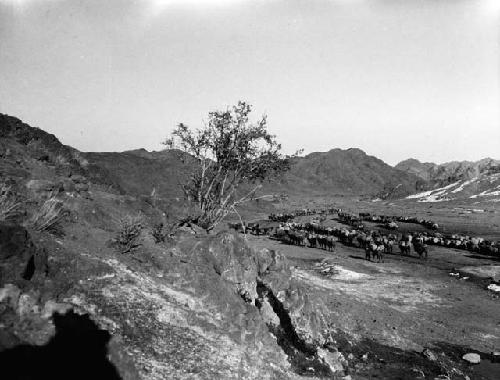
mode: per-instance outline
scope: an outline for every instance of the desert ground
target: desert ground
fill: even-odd
[[[395,379],[418,378],[418,371],[414,367],[423,352],[433,352],[440,361],[440,353],[446,353],[463,366],[459,369],[450,365],[449,377],[454,378],[461,369],[472,379],[500,379],[500,363],[497,356],[500,345],[500,294],[487,289],[488,285],[500,281],[500,259],[455,249],[430,246],[428,259],[421,259],[413,252],[411,256],[402,256],[396,246],[392,254],[386,254],[382,263],[365,260],[364,250],[343,245],[337,242],[335,252],[328,252],[320,249],[290,245],[266,237],[250,235],[246,237],[250,245],[258,249],[267,248],[283,253],[293,265],[292,276],[305,284],[311,296],[323,299],[333,313],[332,329],[342,342],[344,333],[351,338],[340,343],[342,353],[360,357],[365,352],[370,352],[366,361],[354,364],[356,375],[368,378]],[[320,207],[329,203],[351,212],[369,212],[377,214],[417,216],[439,222],[441,232],[462,233],[494,240],[500,239],[500,212],[497,204],[467,204],[421,203],[406,201],[389,202],[385,201],[376,202],[344,198],[333,199],[293,199],[282,208],[291,210],[303,207]],[[478,365],[466,365],[459,360],[467,352],[478,352],[484,360]],[[420,225],[400,223],[399,232],[426,230]],[[335,215],[331,215],[322,223],[326,226],[341,226]],[[384,229],[374,223],[365,223],[368,229]],[[298,217],[296,222],[307,222],[311,217]],[[363,369],[367,361],[372,365]]]

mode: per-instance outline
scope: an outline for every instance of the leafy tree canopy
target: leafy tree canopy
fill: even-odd
[[[237,206],[254,198],[256,192],[261,186],[262,181],[281,175],[290,168],[290,156],[284,156],[281,152],[281,145],[277,142],[276,137],[267,131],[267,119],[265,115],[255,123],[250,121],[251,106],[241,100],[238,104],[224,111],[209,112],[208,122],[201,129],[193,129],[182,123],[178,125],[171,135],[164,143],[169,148],[178,149],[187,154],[182,155],[183,162],[190,163],[191,172],[188,181],[181,185],[188,201],[194,202],[199,210],[195,222],[209,232],[230,212],[237,212]],[[246,188],[243,193],[238,193],[242,188]]]

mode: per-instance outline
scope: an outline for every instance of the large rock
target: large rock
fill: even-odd
[[[17,308],[18,301],[21,294],[21,291],[16,285],[12,284],[7,284],[2,288],[0,290],[0,304],[4,303],[8,305],[13,309]]]
[[[461,358],[464,360],[472,364],[479,364],[481,360],[481,358],[479,354],[475,353],[467,353]]]
[[[48,271],[48,262],[46,250],[36,247],[26,229],[19,225],[0,222],[0,262],[2,265],[0,269],[0,284],[10,280],[13,281],[20,279],[29,280],[35,275],[45,276]]]
[[[56,183],[48,180],[37,179],[33,179],[29,181],[26,184],[27,189],[34,193],[38,194],[39,193],[44,193],[51,192],[59,188],[59,184]]]
[[[316,357],[315,363],[319,365],[321,370],[328,374],[329,368],[342,371],[342,366],[334,366],[328,360],[319,357],[317,349],[326,345],[329,339],[326,306],[309,300],[307,292],[300,283],[292,280],[288,262],[284,256],[273,251],[265,249],[260,251],[252,250],[240,236],[234,233],[224,232],[210,238],[204,239],[193,248],[190,253],[191,259],[196,261],[197,265],[211,268],[221,279],[227,283],[234,293],[252,308],[256,305],[260,312],[259,323],[265,322],[273,335],[279,336],[278,340],[285,351],[299,351],[300,355]],[[248,327],[242,324],[242,330]],[[297,358],[288,358],[292,361]],[[215,290],[214,295],[219,293]]]

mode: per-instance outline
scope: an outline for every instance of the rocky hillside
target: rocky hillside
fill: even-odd
[[[396,168],[418,176],[429,182],[430,190],[421,192],[408,196],[408,199],[415,199],[422,202],[431,202],[453,200],[462,199],[460,200],[470,199],[478,201],[496,201],[500,199],[500,161],[488,158],[474,162],[466,161],[458,162],[456,161],[438,165],[431,163],[422,163],[414,159],[410,159],[397,164]]]
[[[182,192],[179,184],[185,180],[184,169],[183,165],[180,161],[180,152],[176,151],[149,152],[143,149],[123,152],[82,153],[82,155],[93,167],[99,170],[95,172],[102,173],[114,184],[128,194],[136,196],[149,196],[152,194],[166,198],[178,198],[182,197]]]
[[[309,195],[341,194],[346,195],[377,195],[383,197],[395,197],[408,195],[425,188],[425,181],[416,176],[393,168],[376,157],[370,156],[358,149],[335,149],[324,153],[312,153],[306,156],[294,160],[291,171],[281,179],[272,181],[264,186],[264,192],[269,193],[284,192],[308,196]],[[84,153],[83,156],[94,166],[104,168],[106,173],[110,173],[111,180],[130,193],[136,195],[150,195],[153,190],[163,197],[177,197],[181,195],[177,184],[183,180],[182,169],[179,159],[179,152],[151,152],[141,149],[119,153]]]
[[[467,180],[471,180],[478,177],[492,175],[500,172],[500,160],[487,158],[474,162],[468,161],[455,161],[442,164],[426,163],[422,163],[415,159],[408,159],[397,164],[395,168],[415,175],[427,181],[434,187],[442,187],[458,181]]]
[[[406,195],[426,187],[425,181],[412,174],[394,168],[374,156],[370,156],[361,150],[352,148],[347,150],[335,149],[322,153],[312,153],[302,158],[298,158],[283,182],[292,191],[314,194],[314,193],[333,194],[378,195],[382,197],[396,197]]]
[[[120,379],[124,380],[197,378],[291,379],[301,375],[322,376],[345,375],[345,359],[336,352],[327,327],[328,317],[321,299],[309,299],[302,285],[292,278],[287,260],[281,255],[267,249],[253,250],[243,238],[227,232],[214,236],[200,234],[191,226],[162,232],[163,240],[158,241],[153,233],[158,222],[166,220],[162,210],[139,197],[123,194],[100,172],[96,175],[93,165],[72,148],[64,146],[53,136],[2,114],[0,121],[0,363],[3,379]],[[137,239],[124,251],[123,240],[129,238],[131,229],[138,231]],[[140,157],[133,152],[122,156],[132,155],[135,163]]]

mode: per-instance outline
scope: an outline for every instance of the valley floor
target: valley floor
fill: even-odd
[[[411,358],[393,356],[397,349],[420,353],[425,349],[456,356],[459,362],[462,355],[468,352],[480,352],[484,360],[479,366],[468,368],[476,375],[472,378],[500,379],[500,364],[491,364],[488,358],[493,359],[489,354],[500,349],[500,296],[486,288],[489,279],[474,276],[465,272],[472,266],[478,273],[482,267],[495,271],[500,278],[500,263],[492,258],[478,256],[462,251],[438,247],[430,247],[428,260],[394,254],[386,255],[383,263],[365,261],[363,250],[338,244],[334,253],[312,248],[292,246],[264,237],[248,235],[247,239],[253,247],[274,249],[284,254],[294,266],[292,275],[306,285],[312,297],[321,297],[328,306],[334,318],[333,325],[338,334],[346,334],[357,341],[344,344],[343,352],[370,351],[371,360],[380,361],[378,378],[417,378],[416,373],[411,374]],[[376,378],[372,368],[366,378]],[[357,375],[363,375],[363,371],[357,370]]]

